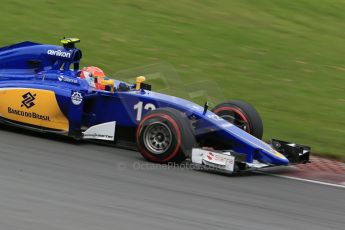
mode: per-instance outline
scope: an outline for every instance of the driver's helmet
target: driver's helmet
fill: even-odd
[[[89,84],[91,86],[98,89],[102,89],[105,87],[101,85],[100,82],[106,77],[102,69],[92,66],[88,66],[90,67],[85,67],[81,70],[80,74],[80,78],[87,80],[87,81]]]

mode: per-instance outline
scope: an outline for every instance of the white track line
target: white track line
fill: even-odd
[[[345,185],[335,184],[324,182],[313,180],[306,179],[289,176],[281,175],[272,174],[263,172],[259,172],[259,173],[272,176],[284,178],[289,179],[300,181],[312,183],[323,185],[335,187],[341,188],[345,189]]]

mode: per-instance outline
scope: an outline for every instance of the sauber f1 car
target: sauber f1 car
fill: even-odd
[[[0,122],[41,132],[47,132],[65,135],[78,139],[92,139],[108,141],[120,146],[125,143],[135,144],[143,157],[152,162],[160,163],[181,162],[187,158],[191,159],[192,163],[230,172],[236,172],[265,167],[305,163],[309,161],[310,147],[273,139],[269,144],[261,140],[263,133],[262,121],[258,113],[251,105],[239,100],[233,100],[222,103],[209,111],[207,102],[203,107],[187,100],[151,91],[151,86],[145,83],[145,76],[137,77],[136,82],[132,84],[112,79],[96,74],[90,78],[84,77],[79,65],[83,53],[75,45],[80,39],[62,39],[62,46],[41,44],[28,41],[0,48]]]

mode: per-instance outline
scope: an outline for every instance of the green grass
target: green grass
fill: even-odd
[[[80,37],[82,42],[79,46],[84,52],[83,65],[95,64],[110,73],[126,70],[117,74],[117,78],[128,79],[133,74],[148,71],[156,72],[152,76],[170,76],[170,80],[157,83],[160,90],[181,95],[188,85],[195,90],[208,91],[214,101],[236,98],[246,100],[256,107],[263,117],[265,128],[265,138],[274,137],[294,141],[312,146],[314,152],[345,158],[345,29],[345,1],[341,0],[179,0],[172,1],[136,0],[71,1],[41,0],[6,0],[1,2],[2,7],[0,25],[1,31],[0,46],[27,40],[54,44],[64,36]],[[130,68],[163,62],[171,64],[157,65],[136,69]],[[190,93],[198,103],[204,98]],[[180,82],[173,78],[178,76]]]

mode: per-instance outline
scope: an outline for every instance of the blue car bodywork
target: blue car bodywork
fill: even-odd
[[[195,135],[198,140],[206,135],[215,135],[223,141],[231,143],[232,150],[245,156],[246,162],[251,163],[255,160],[270,165],[289,165],[289,160],[284,155],[278,152],[270,145],[260,140],[216,115],[209,110],[205,113],[203,107],[187,100],[142,89],[138,90],[132,89],[125,91],[114,91],[100,90],[90,87],[87,81],[78,77],[79,63],[82,57],[82,53],[78,48],[65,46],[47,45],[30,42],[24,42],[9,46],[0,48],[0,110],[1,122],[47,132],[53,132],[78,138],[86,128],[101,124],[116,121],[116,128],[114,138],[115,142],[123,137],[126,137],[128,130],[135,130],[142,117],[151,109],[169,107],[185,113],[187,117],[194,120]],[[116,81],[116,86],[124,82]]]

